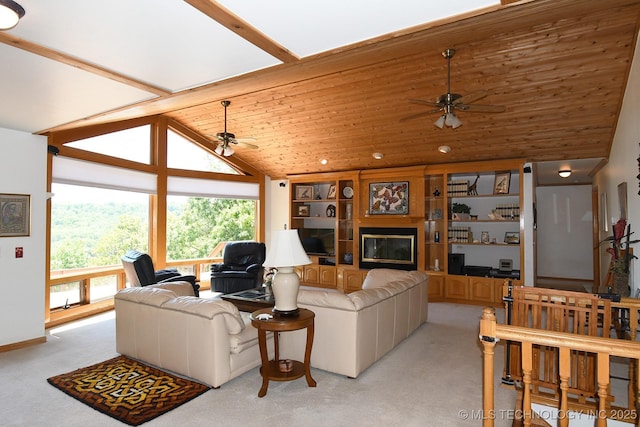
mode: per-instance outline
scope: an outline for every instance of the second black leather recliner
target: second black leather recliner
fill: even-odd
[[[254,242],[230,242],[226,244],[223,254],[223,263],[211,264],[211,290],[217,292],[230,293],[261,287],[263,279],[263,264],[266,257],[266,247],[264,243]]]

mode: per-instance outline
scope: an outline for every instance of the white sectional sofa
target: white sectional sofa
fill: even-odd
[[[315,332],[310,366],[354,378],[391,350],[427,320],[428,305],[427,294],[428,277],[425,273],[414,271],[410,272],[388,269],[375,269],[370,271],[364,281],[362,290],[348,294],[301,289],[298,298],[298,306],[315,312]],[[280,334],[280,356],[302,361],[306,335],[303,330]]]
[[[240,313],[234,305],[226,301],[195,298],[192,285],[186,281],[141,287],[134,287],[121,290],[115,295],[116,327],[116,351],[121,354],[194,379],[216,388],[247,371],[260,365],[261,361],[256,330],[250,323],[247,313]],[[270,358],[274,358],[273,339],[267,339]]]

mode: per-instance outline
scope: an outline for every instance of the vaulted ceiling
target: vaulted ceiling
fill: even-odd
[[[459,5],[469,2],[446,2],[457,8],[433,16],[425,13],[432,5],[423,1],[353,2],[362,9],[349,9],[344,2],[323,2],[320,10],[296,0],[276,2],[269,10],[256,0],[240,6],[232,2],[197,0],[156,2],[151,0],[108,2],[109,8],[80,0],[39,1],[20,0],[28,13],[14,29],[0,34],[2,105],[0,109],[0,126],[44,134],[55,131],[162,113],[212,141],[224,126],[223,98],[230,100],[227,128],[239,137],[254,137],[258,150],[238,145],[234,155],[274,178],[301,173],[513,158],[537,162],[608,158],[636,42],[640,13],[640,0],[537,0],[499,3],[478,0],[470,11]],[[433,100],[447,92],[447,63],[440,52],[451,47],[457,51],[451,62],[451,91],[463,95],[486,90],[486,96],[473,103],[505,106],[504,113],[457,111],[462,127],[437,129],[433,124],[441,112],[406,120],[410,116],[432,110],[409,99]],[[446,156],[436,150],[441,144],[452,147]],[[382,160],[372,158],[374,151],[385,154]]]

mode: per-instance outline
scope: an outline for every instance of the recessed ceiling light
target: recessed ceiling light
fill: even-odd
[[[382,153],[377,152],[373,153],[373,158],[379,160],[383,158],[384,156],[384,154]]]
[[[326,159],[321,159],[320,162],[322,165],[326,165],[328,162],[328,160]]]
[[[572,172],[570,169],[564,169],[558,171],[558,175],[563,178],[566,178],[570,176]]]
[[[451,147],[446,145],[441,145],[443,146],[438,147],[438,151],[445,154],[449,153],[451,151]]]

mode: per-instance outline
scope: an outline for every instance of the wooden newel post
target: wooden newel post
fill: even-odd
[[[494,374],[494,351],[495,345],[498,340],[496,337],[496,320],[494,308],[485,307],[480,321],[480,330],[479,337],[483,346],[483,427],[494,427],[494,382],[493,378]]]

